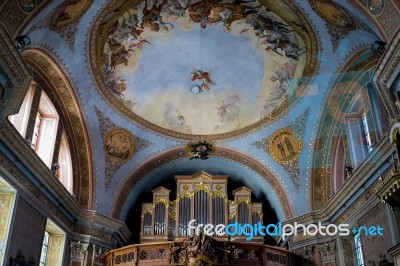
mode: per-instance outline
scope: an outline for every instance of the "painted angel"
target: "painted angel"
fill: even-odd
[[[211,78],[211,74],[208,72],[207,72],[194,68],[192,72],[190,73],[193,75],[191,79],[193,81],[197,80],[201,80],[202,81],[201,88],[206,90],[210,90],[211,86],[211,85],[215,85]]]

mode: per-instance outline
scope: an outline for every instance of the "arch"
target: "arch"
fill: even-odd
[[[73,191],[80,204],[85,208],[91,209],[93,196],[93,179],[92,172],[91,149],[85,122],[81,111],[72,85],[63,70],[54,58],[39,48],[35,47],[24,50],[21,54],[26,63],[32,72],[33,78],[41,87],[48,96],[56,108],[62,118],[62,123],[65,128],[66,137],[70,148],[73,168],[73,179],[74,187]]]
[[[176,160],[189,158],[189,155],[187,155],[185,147],[179,147],[158,155],[138,166],[132,173],[121,185],[118,191],[115,192],[115,196],[113,200],[113,205],[114,207],[111,212],[113,217],[117,219],[120,217],[122,210],[133,187],[143,178],[153,170],[163,165]],[[287,196],[279,180],[262,164],[250,157],[236,151],[221,147],[217,147],[212,156],[226,160],[230,160],[241,164],[246,167],[250,168],[266,180],[266,182],[270,184],[276,194],[286,219],[288,219],[294,216],[294,212]]]
[[[373,76],[374,70],[380,59],[380,54],[374,53],[368,48],[364,48],[355,53],[341,69],[341,73],[333,83],[330,91],[326,99],[326,103],[324,108],[316,137],[316,139],[321,141],[317,151],[313,155],[313,169],[310,180],[310,185],[312,193],[310,195],[310,205],[313,210],[321,209],[327,202],[331,193],[334,192],[332,185],[336,182],[340,174],[334,171],[341,171],[334,168],[342,164],[338,158],[338,154],[341,150],[340,143],[336,141],[341,135],[345,135],[349,138],[343,144],[348,145],[350,150],[352,144],[351,135],[352,127],[357,127],[359,132],[362,132],[361,124],[363,116],[370,116],[370,113],[377,110],[382,111],[379,100],[375,102],[371,102],[371,90],[377,90],[373,85]],[[367,150],[360,145],[352,147],[355,152],[346,158],[349,160],[358,152],[362,152],[360,148]],[[367,154],[364,154],[362,160],[348,162],[355,168],[363,161]],[[376,138],[382,138],[383,132],[377,128]],[[383,113],[379,112],[382,119],[386,116]],[[344,152],[347,152],[344,145]]]

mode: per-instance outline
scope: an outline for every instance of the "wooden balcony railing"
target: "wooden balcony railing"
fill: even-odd
[[[302,258],[296,254],[284,249],[279,248],[256,243],[220,241],[214,241],[212,245],[204,248],[197,246],[193,250],[191,244],[187,244],[187,241],[180,242],[176,241],[132,245],[109,251],[105,256],[105,266],[130,266],[155,265],[159,266],[168,265],[208,265],[223,266],[227,265],[276,266],[284,266],[301,265]]]

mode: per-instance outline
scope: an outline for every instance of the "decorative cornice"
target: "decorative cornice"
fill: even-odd
[[[114,208],[112,211],[112,217],[118,218],[131,190],[136,184],[138,182],[153,170],[162,165],[175,160],[184,159],[188,159],[189,157],[185,151],[185,147],[179,147],[181,148],[176,148],[154,157],[138,166],[123,183],[118,191],[116,191],[113,203]],[[265,179],[275,191],[277,197],[282,207],[283,212],[287,219],[293,217],[293,210],[282,185],[272,173],[262,164],[248,156],[238,152],[225,148],[217,147],[215,152],[211,156],[234,161],[252,169]]]
[[[376,71],[375,76],[376,80],[378,80],[380,84],[385,84],[389,88],[394,80],[393,76],[397,76],[395,72],[396,68],[400,63],[400,27],[388,46],[384,55]]]
[[[124,241],[126,242],[130,239],[131,235],[130,231],[129,230],[124,223],[116,219],[91,210],[86,210],[84,209],[80,211],[80,212],[77,216],[78,219],[84,223],[95,224],[99,226],[98,230],[106,230],[104,229],[115,231],[113,232],[118,232]],[[99,227],[102,226],[102,228]]]
[[[6,74],[11,83],[10,85],[13,89],[13,91],[11,99],[8,99],[7,108],[6,112],[5,117],[12,114],[18,113],[20,107],[22,103],[27,89],[31,79],[30,73],[28,69],[24,63],[19,53],[16,49],[13,42],[3,28],[0,25],[0,66]]]
[[[390,88],[398,76],[400,72],[400,28],[399,28],[390,43],[377,68],[373,78],[375,83],[379,87],[379,92],[382,98],[386,108],[390,116],[394,118],[398,117],[398,111],[390,94],[389,91]]]
[[[123,222],[96,212],[82,208],[73,196],[69,194],[63,186],[54,176],[36,154],[32,155],[37,159],[37,163],[43,165],[47,170],[40,173],[34,169],[28,167],[34,176],[39,179],[40,187],[38,187],[20,170],[7,157],[0,153],[0,169],[5,169],[5,177],[10,177],[15,189],[22,191],[37,201],[44,211],[48,213],[51,217],[55,217],[58,222],[64,225],[63,227],[71,234],[78,233],[75,228],[75,221],[85,224],[90,224],[96,232],[103,232],[96,235],[101,235],[106,236],[101,239],[112,244],[111,234],[115,233],[119,234],[126,243],[131,235],[127,227]],[[18,156],[16,163],[26,165],[24,158]],[[50,200],[49,193],[51,193],[57,201]],[[20,144],[33,151],[25,142],[26,145]],[[28,151],[28,157],[30,157]],[[95,228],[97,226],[100,228]]]
[[[390,174],[384,177],[385,178],[380,177],[377,187],[376,191],[376,195],[380,198],[381,202],[385,204],[392,210],[395,208],[400,206],[400,193],[399,195],[400,189],[400,173],[397,168],[397,164],[394,170],[389,173]]]
[[[310,212],[304,215],[285,221],[285,223],[292,223],[296,222],[306,224],[329,220],[345,206],[349,209],[349,201],[358,189],[365,186],[365,182],[370,178],[372,174],[378,171],[394,150],[388,138],[384,137],[377,145],[377,146],[367,158],[356,170],[340,189],[321,210]],[[375,183],[370,186],[371,196],[375,191],[377,180]]]

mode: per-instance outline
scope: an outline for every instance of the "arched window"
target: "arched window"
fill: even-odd
[[[58,168],[57,176],[60,181],[69,192],[72,193],[73,191],[73,185],[72,164],[72,160],[69,146],[67,137],[65,131],[63,131],[60,146],[58,160],[59,170]]]
[[[67,136],[65,131],[60,124],[60,116],[50,98],[40,87],[34,80],[30,85],[18,114],[13,115],[9,117],[9,121],[13,124],[16,129],[47,166],[53,172],[68,191],[73,194],[73,185],[72,158]]]
[[[386,113],[383,111],[381,102],[372,84],[368,83],[355,92],[348,106],[345,118],[346,123],[349,148],[352,163],[354,168],[358,167],[372,150],[388,129],[388,119]]]
[[[29,86],[29,88],[26,94],[18,114],[13,115],[9,117],[10,122],[11,122],[18,131],[19,132],[21,136],[25,138],[26,130],[30,113],[34,93],[36,85],[37,84],[33,83]]]
[[[42,91],[40,100],[39,107],[36,114],[36,118],[31,141],[31,146],[45,163],[49,168],[51,167],[55,145],[57,132],[58,128],[59,116],[54,106],[51,102],[48,96]]]

